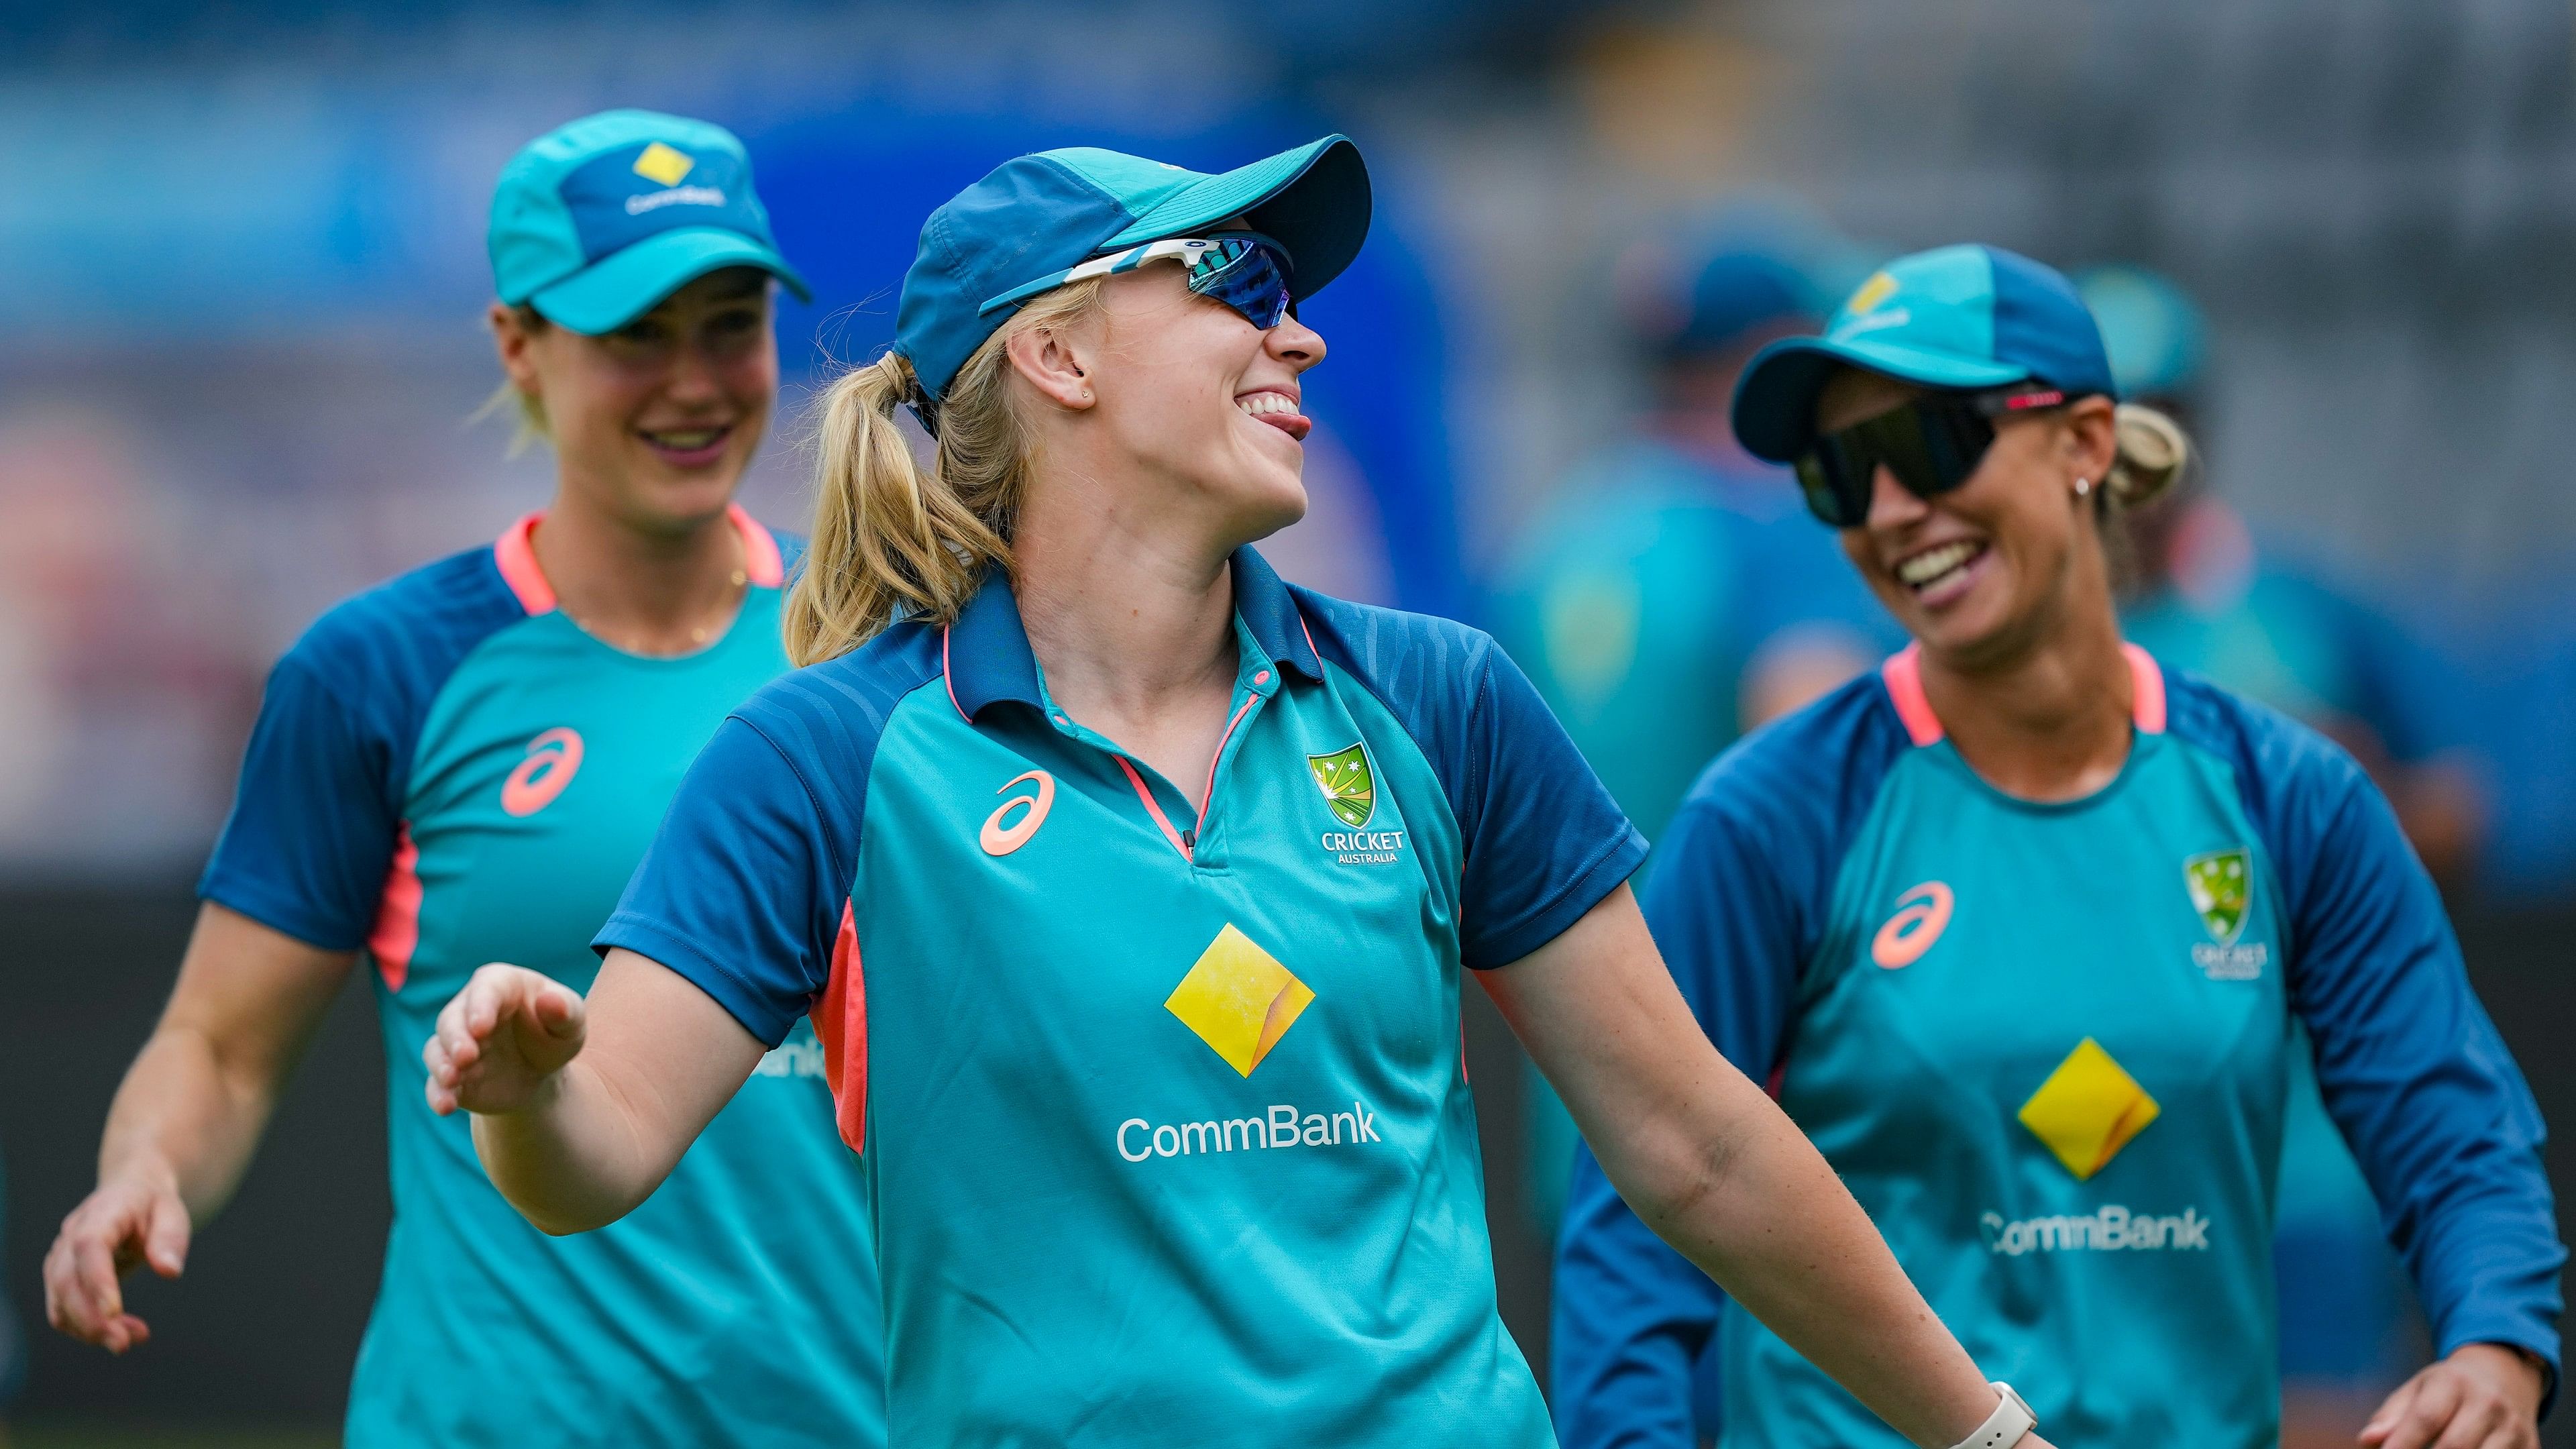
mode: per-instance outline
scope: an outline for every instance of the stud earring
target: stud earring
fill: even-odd
[[[2075,480],[2074,491],[2077,497],[2082,498],[2088,496],[2092,486],[2091,480],[2080,477]]]

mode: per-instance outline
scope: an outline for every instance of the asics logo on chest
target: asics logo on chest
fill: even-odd
[[[1872,962],[1884,969],[1895,970],[1911,965],[1923,956],[1940,938],[1950,920],[1955,902],[1953,890],[1938,880],[1918,884],[1899,897],[1898,907],[1875,935],[1870,948]]]
[[[585,751],[582,736],[569,726],[546,730],[529,742],[526,756],[504,781],[501,793],[502,810],[513,817],[528,817],[553,802],[569,785],[580,768]]]
[[[1044,770],[1030,770],[1005,783],[996,793],[1006,793],[1025,783],[1035,783],[1035,793],[1014,796],[993,810],[982,824],[978,843],[988,855],[998,858],[1013,853],[1026,844],[1041,828],[1051,810],[1056,788],[1052,776]],[[1016,820],[1011,818],[1012,811],[1026,809]]]

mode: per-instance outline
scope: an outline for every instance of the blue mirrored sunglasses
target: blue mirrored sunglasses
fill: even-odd
[[[1168,238],[1088,261],[1012,289],[982,303],[978,314],[987,314],[1052,289],[1088,278],[1130,271],[1156,260],[1177,259],[1186,267],[1188,290],[1225,304],[1257,328],[1268,331],[1294,312],[1294,299],[1287,280],[1294,270],[1286,249],[1272,238],[1249,232],[1229,232],[1202,238]]]

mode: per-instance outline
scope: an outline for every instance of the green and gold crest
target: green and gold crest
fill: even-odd
[[[1363,828],[1373,815],[1375,794],[1373,774],[1363,744],[1356,742],[1342,751],[1308,757],[1310,769],[1335,816],[1351,829]]]
[[[2232,945],[2245,924],[2250,890],[2250,851],[2240,847],[2191,857],[2184,862],[2184,872],[2190,900],[2213,939],[2221,945]]]

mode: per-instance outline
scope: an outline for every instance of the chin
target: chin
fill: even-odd
[[[654,460],[631,476],[627,493],[628,508],[639,518],[677,530],[690,529],[721,513],[732,502],[744,468],[737,464],[676,471]]]

